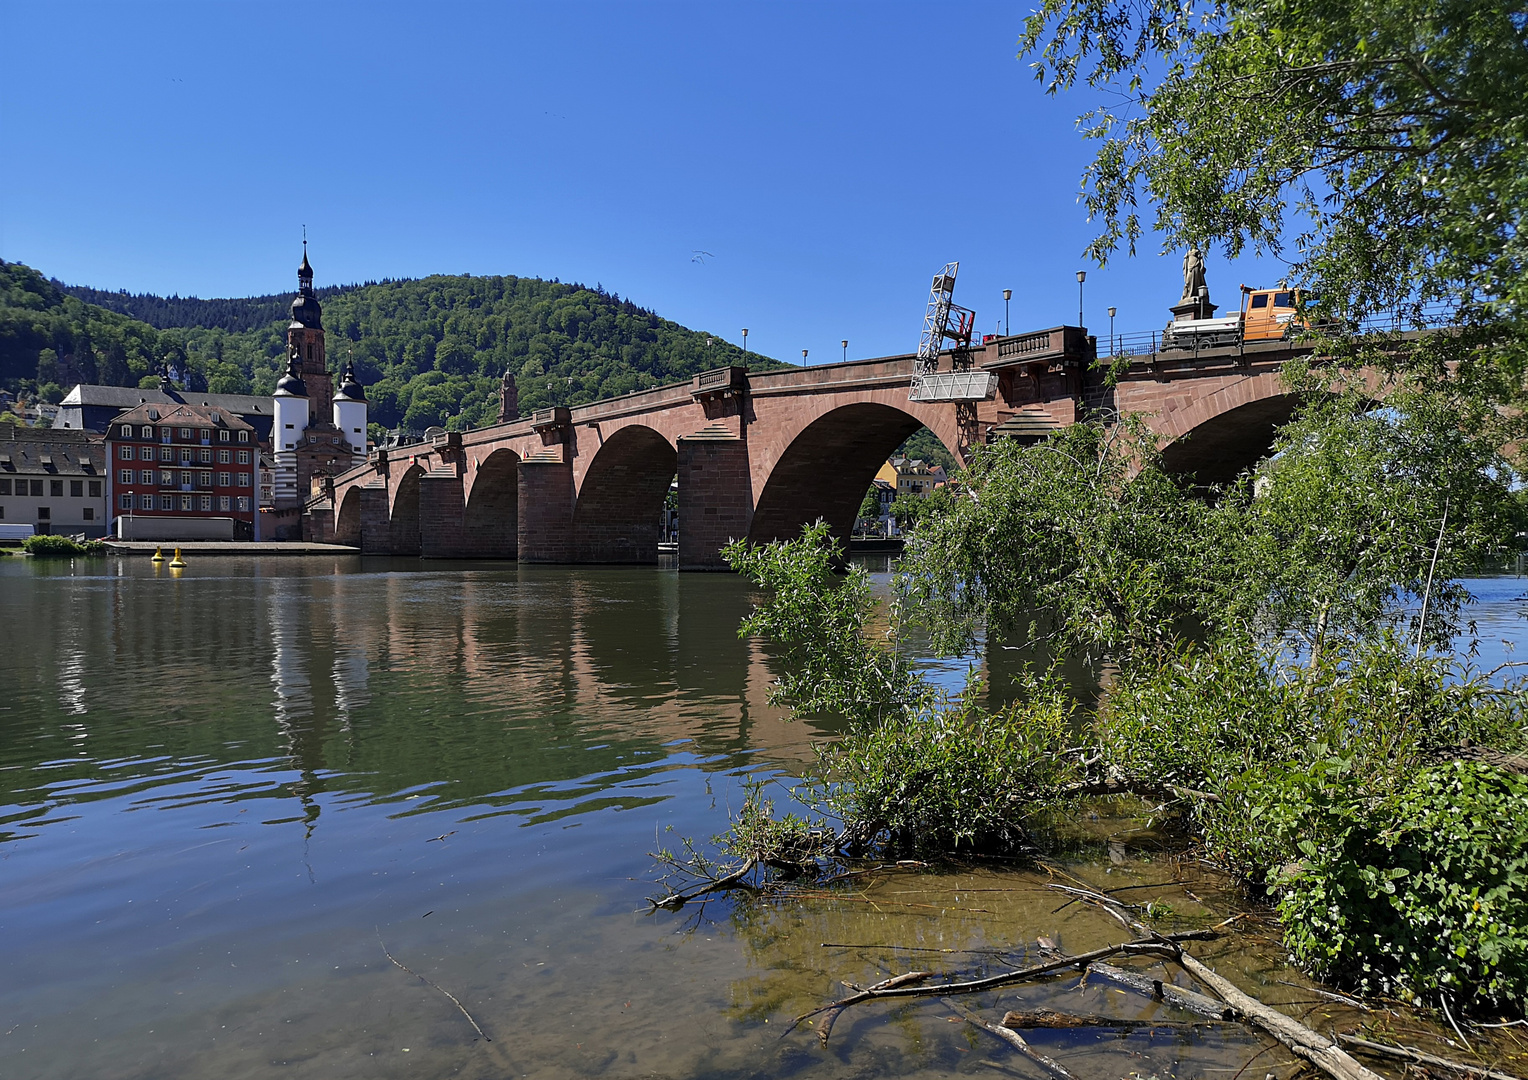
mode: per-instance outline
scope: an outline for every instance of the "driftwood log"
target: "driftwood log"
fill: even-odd
[[[1405,1060],[1437,1068],[1441,1068],[1473,1076],[1485,1077],[1489,1080],[1521,1080],[1513,1075],[1468,1063],[1455,1061],[1408,1048],[1379,1043],[1348,1034],[1338,1034],[1338,1039],[1342,1042],[1372,1054]]]
[[[1154,999],[1210,1019],[1227,1020],[1236,1018],[1236,1010],[1223,1001],[1139,973],[1100,962],[1089,964],[1088,971],[1147,995]]]

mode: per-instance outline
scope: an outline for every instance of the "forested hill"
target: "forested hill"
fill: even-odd
[[[743,361],[743,351],[719,337],[686,328],[601,289],[531,278],[440,276],[320,290],[331,367],[353,356],[371,402],[371,419],[386,427],[479,426],[496,420],[499,380],[507,369],[516,375],[522,413],[555,404],[575,405],[688,378],[697,372]],[[55,399],[77,380],[136,385],[166,369],[185,388],[227,392],[269,393],[283,364],[289,294],[234,300],[208,300],[106,292],[63,285],[22,264],[0,262],[0,387]],[[755,370],[783,366],[777,361],[750,352],[746,362]]]

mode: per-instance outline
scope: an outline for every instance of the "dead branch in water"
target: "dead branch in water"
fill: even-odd
[[[1000,1022],[1001,1026],[1012,1029],[1044,1028],[1051,1029],[1106,1028],[1118,1030],[1151,1030],[1178,1031],[1208,1026],[1212,1023],[1227,1022],[1218,1018],[1211,1021],[1171,1021],[1124,1019],[1094,1014],[1063,1013],[1043,1008],[1035,1010],[1009,1011]]]
[[[419,979],[448,998],[469,1022],[485,1042],[492,1042],[490,1038],[463,1004],[450,992],[402,963],[393,956],[383,942],[378,928],[377,934],[380,945],[384,954],[391,963],[407,973]]]
[[[1153,999],[1211,1019],[1227,1020],[1236,1018],[1236,1011],[1224,1002],[1193,991],[1184,989],[1162,980],[1100,962],[1096,962],[1089,965],[1087,970],[1147,995]]]
[[[1340,1034],[1336,1037],[1342,1042],[1373,1054],[1381,1055],[1486,1078],[1490,1080],[1520,1080],[1517,1077],[1481,1066],[1451,1060],[1412,1049],[1375,1042],[1348,1034]]]
[[[739,869],[689,890],[677,891],[658,899],[648,898],[649,912],[658,909],[679,910],[690,900],[707,893],[736,887],[754,888],[741,880],[757,866],[756,860],[748,859]]]
[[[1060,1080],[1075,1080],[1074,1075],[1053,1059],[1041,1053],[1029,1044],[1016,1032],[1005,1026],[994,1024],[982,1018],[973,1011],[946,999],[944,1003],[968,1022],[986,1031],[1000,1039]]]
[[[934,972],[924,971],[914,971],[886,979],[865,989],[872,990],[883,990],[919,982],[932,976]],[[834,1023],[843,1010],[831,1008],[823,1013],[817,1031],[820,1042],[826,1047]],[[860,989],[850,985],[850,989]]]
[[[1014,982],[1026,980],[1069,968],[1082,968],[1092,961],[1123,954],[1171,956],[1176,942],[1184,940],[1209,940],[1218,936],[1217,932],[1200,930],[1166,935],[1154,941],[1138,941],[1109,946],[1074,956],[1062,956],[1056,960],[979,979],[945,983],[933,987],[917,986],[899,986],[882,989],[868,987],[852,995],[797,1016],[786,1030],[787,1034],[806,1019],[831,1010],[841,1011],[848,1007],[868,1000],[893,997],[938,996],[981,992]]]

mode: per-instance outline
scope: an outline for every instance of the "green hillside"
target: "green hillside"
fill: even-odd
[[[744,360],[738,346],[676,324],[602,289],[530,278],[442,276],[319,290],[332,366],[353,356],[371,402],[371,419],[387,427],[479,426],[496,420],[499,379],[506,368],[516,374],[522,413],[550,405],[575,405],[688,378],[697,372]],[[227,392],[269,393],[284,362],[287,295],[222,300],[136,295],[65,286],[22,264],[0,262],[0,387],[55,400],[78,380],[134,386],[164,370],[185,388]],[[782,366],[779,362],[750,352],[747,364],[756,370]]]

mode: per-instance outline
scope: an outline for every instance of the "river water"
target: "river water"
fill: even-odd
[[[722,831],[748,776],[796,776],[831,726],[789,721],[767,702],[769,659],[735,632],[750,595],[739,578],[655,570],[344,559],[203,558],[177,573],[122,558],[54,562],[0,558],[0,1075],[7,1077],[917,1077],[1032,1069],[936,1000],[864,1007],[841,1018],[826,1048],[808,1025],[781,1037],[792,1016],[832,999],[844,979],[866,983],[913,966],[967,972],[1023,962],[1041,933],[1076,952],[1120,938],[1119,928],[1046,887],[1069,877],[1101,885],[1165,883],[1185,926],[1226,915],[1235,902],[1191,866],[1173,864],[1138,822],[1079,821],[1075,851],[1049,871],[885,872],[848,891],[789,904],[723,899],[677,912],[647,912],[644,897],[658,894],[650,851]],[[1237,1029],[1035,1035],[1081,1075],[1231,1075],[1268,1044]],[[1076,978],[969,999],[992,1019],[1020,1004],[1156,1017],[1149,1001]],[[1234,955],[1217,943],[1202,954],[1271,1000],[1304,1000],[1273,945],[1241,942]],[[1517,640],[1520,586],[1488,582],[1483,638]],[[1257,1076],[1293,1071],[1277,1051],[1257,1059]]]

